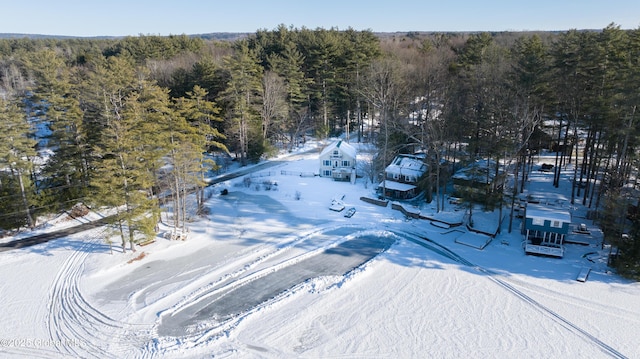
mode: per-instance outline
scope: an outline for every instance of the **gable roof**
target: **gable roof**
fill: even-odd
[[[455,179],[468,181],[472,181],[480,183],[492,183],[496,175],[495,169],[497,164],[492,160],[482,159],[476,161],[461,169],[455,172],[452,178]],[[498,175],[504,174],[502,170],[498,168]]]
[[[322,151],[320,155],[321,157],[326,154],[329,153],[335,149],[339,149],[341,151],[345,154],[353,158],[356,158],[357,151],[354,147],[347,143],[342,141],[343,140],[339,140],[337,141],[332,143],[326,146]]]
[[[391,163],[391,164],[386,167],[385,172],[390,174],[413,175],[418,178],[426,172],[426,165],[423,161],[424,156],[408,155],[397,155]]]
[[[560,208],[557,208],[546,206],[532,204],[528,204],[526,210],[526,218],[534,218],[546,220],[551,221],[559,221],[562,223],[571,223],[571,216],[569,212]]]

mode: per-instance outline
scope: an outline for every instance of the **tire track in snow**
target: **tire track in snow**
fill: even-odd
[[[582,336],[595,344],[605,353],[615,358],[627,358],[627,357],[585,330],[581,328],[577,325],[566,319],[559,314],[527,295],[502,279],[501,280],[497,274],[479,267],[474,267],[479,271],[486,274],[493,281],[521,299],[548,315],[558,323],[573,332]]]
[[[446,247],[431,240],[419,234],[400,231],[396,231],[397,234],[404,235],[406,239],[459,263],[472,268],[485,275],[492,281],[538,310],[545,314],[554,321],[575,334],[581,336],[586,341],[595,345],[606,354],[614,358],[627,359],[626,356],[587,331],[578,326],[551,309],[537,301],[504,280],[500,278],[501,275],[492,271],[473,264],[467,260]]]
[[[285,258],[280,258],[276,261],[246,275],[235,279],[220,286],[215,285],[198,294],[185,299],[174,307],[160,315],[160,326],[163,318],[170,317],[190,306],[199,305],[200,302],[205,302],[217,294],[229,292],[253,282],[288,267],[294,266],[315,257],[328,249],[336,247],[343,243],[371,232],[359,226],[341,225],[327,227],[310,233],[292,242],[292,246],[319,235],[339,230],[345,230],[344,236],[328,241],[322,245],[314,246],[314,250],[307,250],[302,253]],[[167,353],[178,350],[182,351],[197,347],[219,338],[228,337],[230,332],[241,322],[250,315],[274,304],[296,293],[299,289],[307,286],[310,279],[306,279],[270,298],[255,305],[250,309],[241,311],[228,318],[224,318],[219,321],[200,321],[196,327],[179,336],[166,335],[158,342],[156,350]],[[335,277],[344,278],[345,274]]]
[[[84,270],[85,261],[99,240],[96,238],[102,238],[106,229],[98,233],[87,232],[82,235],[93,239],[85,242],[66,259],[54,280],[49,295],[48,322],[50,338],[57,344],[56,348],[59,353],[76,357],[115,358],[129,357],[133,355],[141,356],[143,348],[151,339],[151,326],[124,323],[113,319],[103,313],[88,302],[83,295],[79,287],[80,279]],[[135,353],[136,349],[140,348],[141,352]]]
[[[574,295],[572,295],[548,288],[534,283],[503,275],[502,279],[519,288],[524,288],[530,293],[535,293],[551,299],[556,302],[561,302],[574,307],[579,307],[589,311],[601,313],[613,317],[629,321],[633,321],[636,325],[640,327],[640,319],[637,312],[625,308],[615,307]]]
[[[312,250],[303,253],[286,256],[286,252],[291,250],[301,243],[324,233],[347,227],[360,228],[355,226],[338,226],[333,225],[320,227],[308,232],[301,236],[292,236],[274,248],[272,244],[264,245],[244,251],[207,273],[199,277],[206,277],[221,272],[223,273],[216,279],[203,286],[199,286],[194,290],[186,295],[171,307],[162,312],[158,316],[170,315],[184,308],[207,298],[207,297],[226,290],[232,289],[245,283],[282,267],[318,253],[330,245],[335,245],[338,241],[333,241],[317,246]],[[270,263],[274,258],[285,257],[276,261],[276,264]]]

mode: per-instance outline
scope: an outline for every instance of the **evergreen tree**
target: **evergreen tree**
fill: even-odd
[[[304,57],[293,42],[287,42],[281,55],[278,54],[268,57],[268,62],[273,71],[283,79],[286,93],[286,100],[287,110],[286,121],[281,132],[288,135],[289,141],[289,150],[293,150],[292,149],[300,132],[304,130],[303,125],[308,115],[305,103],[308,104],[307,94],[308,92],[308,86],[312,83],[306,77],[302,69],[304,62]]]
[[[334,127],[335,129],[334,104],[337,79],[336,66],[336,60],[339,54],[339,46],[336,32],[338,31],[319,29],[314,32],[307,30],[303,30],[301,36],[304,41],[302,46],[306,48],[307,56],[305,56],[306,66],[309,72],[309,76],[313,81],[310,94],[312,111],[317,111],[321,120],[316,126],[316,133],[318,137],[327,137]]]
[[[193,90],[187,93],[188,97],[176,99],[174,117],[170,131],[177,134],[172,138],[172,144],[185,147],[181,150],[173,151],[174,155],[178,153],[183,157],[174,156],[174,160],[182,167],[182,172],[187,189],[195,186],[197,190],[196,196],[198,209],[202,211],[204,200],[205,172],[210,169],[217,169],[217,164],[211,160],[207,160],[204,154],[211,151],[221,150],[227,152],[226,146],[221,142],[225,137],[216,128],[216,123],[223,121],[219,116],[220,109],[213,102],[206,100],[208,94],[206,90],[196,85]]]
[[[7,169],[9,174],[1,176],[0,188],[4,198],[2,208],[6,210],[0,220],[11,226],[27,225],[32,228],[36,225],[30,209],[33,199],[33,184],[31,180],[33,173],[33,166],[32,159],[35,155],[36,141],[31,138],[32,132],[24,111],[20,108],[15,100],[5,100],[0,96],[0,168]],[[13,196],[9,193],[18,193],[19,197]]]
[[[83,114],[81,110],[78,97],[74,90],[70,81],[70,70],[66,65],[61,57],[51,50],[42,50],[31,55],[28,63],[28,67],[34,75],[36,85],[32,92],[31,100],[44,116],[44,120],[52,132],[48,142],[48,147],[53,151],[53,155],[49,158],[44,167],[40,186],[44,197],[48,199],[47,205],[54,209],[58,207],[69,208],[84,198],[88,184],[88,173],[89,169],[86,138],[83,123]]]
[[[380,44],[378,38],[370,31],[362,31],[358,32],[350,28],[344,32],[343,51],[339,68],[343,69],[338,77],[339,84],[342,95],[347,101],[347,113],[354,112],[356,117],[357,137],[357,142],[361,142],[364,129],[363,117],[365,112],[362,104],[363,100],[358,90],[358,84],[363,73],[371,63],[373,61],[381,56]]]
[[[515,128],[511,142],[514,146],[509,150],[510,163],[515,157],[514,174],[514,182],[510,196],[511,202],[510,209],[509,232],[511,232],[513,223],[515,201],[518,193],[523,191],[527,173],[526,166],[527,162],[532,160],[533,153],[541,149],[532,143],[531,138],[542,121],[545,105],[549,95],[547,74],[549,70],[548,63],[547,49],[538,35],[534,35],[530,37],[522,37],[517,40],[512,49],[513,62],[508,75],[508,85],[513,96],[513,104],[512,109]]]
[[[95,173],[91,180],[92,194],[96,203],[118,209],[113,221],[121,237],[123,250],[128,240],[131,250],[135,251],[136,231],[147,237],[154,235],[154,229],[157,218],[157,202],[150,196],[154,178],[152,169],[158,167],[154,162],[161,154],[156,150],[163,145],[154,135],[157,131],[150,131],[149,125],[156,122],[157,118],[150,118],[146,116],[157,111],[161,114],[169,99],[155,96],[147,97],[148,102],[142,105],[140,94],[136,92],[136,79],[134,67],[125,60],[112,56],[106,63],[99,67],[97,72],[99,85],[98,91],[102,96],[102,129],[97,143],[92,152],[98,157]]]
[[[237,150],[240,154],[241,164],[246,165],[250,137],[252,130],[260,125],[258,105],[260,104],[262,93],[262,86],[261,82],[263,68],[259,65],[255,56],[249,49],[246,42],[241,42],[232,57],[226,59],[225,63],[230,73],[230,79],[225,94],[229,104],[227,111],[229,118],[236,133],[235,137],[238,143]],[[262,140],[257,142],[262,144]],[[261,131],[253,131],[259,133]]]

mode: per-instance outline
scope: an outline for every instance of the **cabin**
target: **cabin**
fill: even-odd
[[[564,243],[565,237],[569,232],[571,220],[571,216],[569,212],[561,208],[542,205],[538,205],[529,203],[526,207],[525,212],[524,232],[525,238],[525,254],[538,254],[559,257],[563,257],[564,253]]]
[[[333,178],[334,180],[355,182],[356,170],[356,164],[357,150],[352,146],[346,142],[339,140],[326,146],[322,151],[319,157],[320,163],[319,175],[322,177]]]
[[[420,192],[417,183],[427,170],[427,166],[424,161],[425,157],[423,154],[412,155],[406,154],[401,154],[396,156],[392,162],[385,168],[384,179],[377,187],[377,192],[387,198],[401,200],[415,198]]]
[[[455,172],[452,177],[454,192],[457,196],[469,191],[473,191],[479,194],[490,194],[502,190],[504,186],[506,175],[499,167],[496,161],[483,159],[477,160],[465,167]]]

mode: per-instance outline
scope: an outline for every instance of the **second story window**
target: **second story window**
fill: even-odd
[[[540,218],[532,218],[532,225],[543,226],[544,224],[544,219]]]

